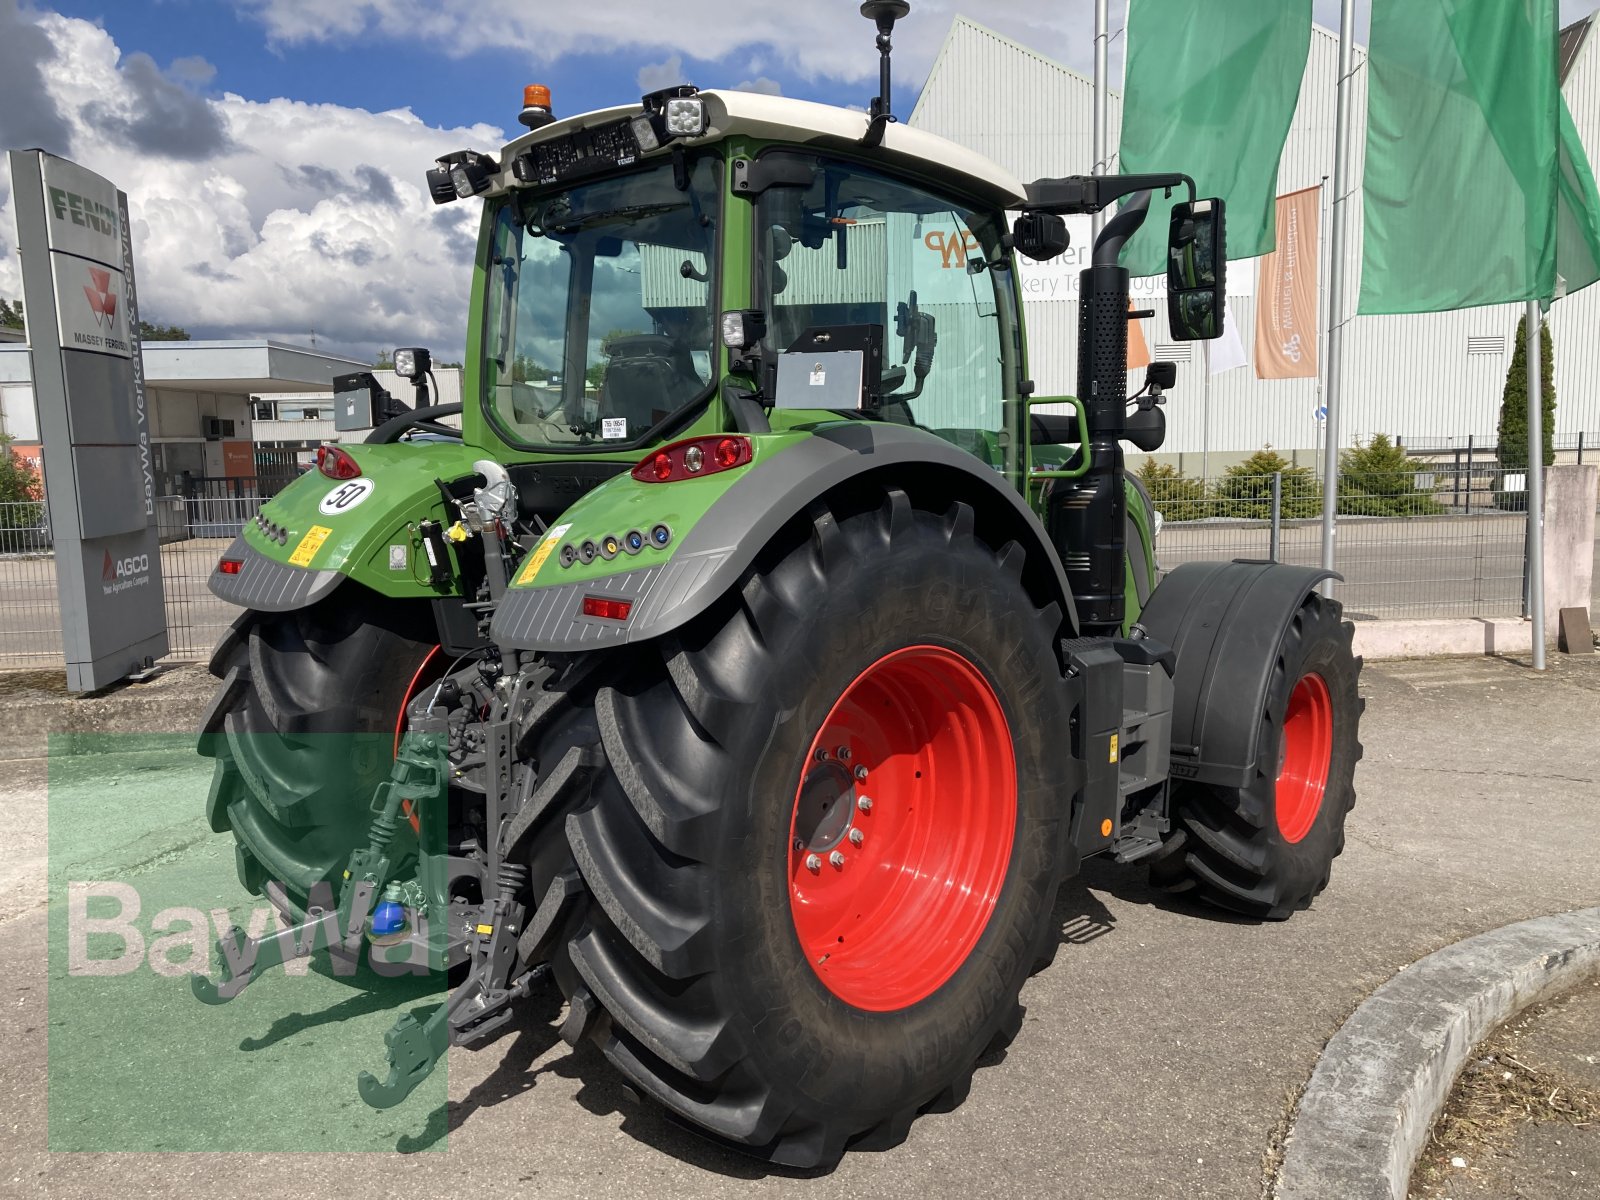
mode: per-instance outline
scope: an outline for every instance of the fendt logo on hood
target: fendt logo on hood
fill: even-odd
[[[108,549],[104,555],[102,573],[103,591],[107,594],[113,594],[132,587],[144,586],[149,580],[150,562],[148,554],[139,554],[115,560]]]
[[[89,272],[91,284],[83,288],[97,325],[110,330],[115,325],[118,297],[111,289],[111,273],[106,270],[90,267]]]

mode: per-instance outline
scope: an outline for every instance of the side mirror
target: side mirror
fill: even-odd
[[[1064,253],[1070,247],[1070,238],[1064,218],[1057,214],[1038,212],[1023,212],[1014,222],[1012,236],[1014,247],[1027,257],[1035,261],[1047,261]]]
[[[1215,198],[1176,204],[1172,211],[1169,241],[1167,278],[1169,322],[1173,338],[1181,341],[1204,340],[1218,338],[1223,332],[1226,256],[1223,200]]]
[[[1177,371],[1176,363],[1171,361],[1153,361],[1147,366],[1146,387],[1164,392],[1172,389],[1176,385]]]

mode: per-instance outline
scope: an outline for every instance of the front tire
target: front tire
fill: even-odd
[[[374,789],[389,776],[405,703],[426,672],[437,667],[437,649],[425,608],[387,603],[348,582],[342,590],[311,608],[281,613],[242,613],[214,651],[209,670],[222,682],[202,722],[199,750],[216,761],[206,814],[214,831],[234,831],[240,880],[254,894],[267,894],[268,883],[281,884],[292,913],[302,915],[313,887],[322,882],[333,886],[350,853],[366,832]]]
[[[1021,583],[1021,548],[992,549],[974,537],[972,510],[959,503],[941,518],[889,490],[878,507],[841,516],[819,508],[806,537],[756,567],[722,608],[679,633],[575,681],[530,740],[545,813],[532,847],[533,923],[571,1006],[566,1037],[592,1036],[623,1074],[682,1119],[748,1152],[791,1166],[832,1165],[852,1140],[899,1141],[920,1109],[964,1097],[977,1058],[1020,1026],[1019,991],[1048,938],[1077,766],[1067,751],[1071,701],[1055,655],[1060,610],[1035,606]]]
[[[1240,716],[1261,721],[1258,762],[1254,778],[1243,788],[1173,781],[1173,828],[1149,871],[1152,885],[1173,892],[1191,891],[1211,904],[1252,917],[1277,920],[1309,906],[1329,882],[1333,860],[1343,851],[1345,819],[1354,802],[1353,770],[1362,753],[1357,731],[1363,705],[1357,689],[1361,661],[1350,652],[1354,626],[1342,621],[1341,605],[1313,592],[1301,603],[1283,637],[1262,712]]]

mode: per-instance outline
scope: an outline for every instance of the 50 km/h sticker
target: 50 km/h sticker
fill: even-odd
[[[319,512],[325,515],[335,516],[348,512],[362,503],[375,489],[375,485],[371,479],[359,478],[341,484],[328,493],[319,504]]]

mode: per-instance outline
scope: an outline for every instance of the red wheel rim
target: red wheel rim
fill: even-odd
[[[1312,827],[1320,810],[1329,776],[1333,738],[1333,719],[1331,697],[1326,683],[1320,675],[1311,672],[1299,680],[1290,696],[1282,729],[1281,763],[1275,787],[1275,807],[1278,830],[1286,842],[1296,843],[1303,839]]]
[[[808,751],[794,800],[788,861],[791,911],[800,946],[823,984],[842,1001],[868,1011],[892,1011],[918,1003],[942,986],[968,958],[986,927],[1005,882],[1017,819],[1016,764],[1010,731],[994,689],[975,666],[952,649],[913,645],[884,656],[854,679],[831,709]]]

